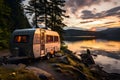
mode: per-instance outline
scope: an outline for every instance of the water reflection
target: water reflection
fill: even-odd
[[[96,59],[94,59],[97,65],[98,64],[101,66],[103,66],[103,69],[108,72],[113,73],[120,73],[120,60],[114,59],[106,56],[98,55]]]
[[[75,42],[66,42],[67,45],[68,43],[68,48],[74,52],[74,51],[81,50],[85,50],[86,48],[95,49],[103,50],[108,51],[120,51],[120,42],[118,41],[111,41],[96,39],[98,40],[86,40]]]
[[[120,64],[120,41],[111,41],[103,40],[97,39],[99,40],[87,40],[75,42],[66,42],[67,46],[68,44],[68,49],[72,50],[74,52],[78,52],[78,54],[81,53],[85,52],[86,48],[89,48],[90,49],[92,54],[96,54],[97,56],[98,57],[94,58],[95,62],[103,67],[104,70],[111,73],[120,73],[120,66],[119,68]]]

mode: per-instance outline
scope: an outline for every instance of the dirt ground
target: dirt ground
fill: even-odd
[[[10,55],[10,51],[7,49],[5,50],[0,50],[0,57],[5,56],[6,56]]]
[[[71,77],[69,76],[67,76],[61,73],[55,71],[55,70],[52,65],[53,64],[48,62],[50,61],[46,60],[40,60],[39,62],[39,60],[35,62],[28,65],[28,66],[32,66],[38,68],[39,68],[49,73],[53,76],[55,80],[72,80],[72,77],[71,79],[72,75]],[[5,56],[9,56],[10,55],[10,51],[8,50],[0,50],[0,57]]]
[[[36,62],[30,65],[31,66],[33,66],[41,69],[49,73],[53,76],[55,80],[73,80],[72,77],[73,76],[69,76],[62,74],[64,73],[56,72],[53,66],[52,67],[52,63],[48,63],[50,62],[47,60],[42,60],[37,62]]]

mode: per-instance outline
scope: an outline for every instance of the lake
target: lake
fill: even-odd
[[[93,56],[94,60],[95,60],[96,64],[98,64],[102,67],[104,68],[102,69],[110,73],[120,73],[120,41],[111,41],[99,39],[94,40],[96,39],[93,40],[84,40],[72,42],[66,41],[64,42],[68,45],[68,49],[70,49],[72,51],[77,53],[77,55],[82,54],[80,53],[85,53],[86,51],[86,49],[90,49],[91,53],[91,54],[96,55],[98,56]]]

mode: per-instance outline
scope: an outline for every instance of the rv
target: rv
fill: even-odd
[[[10,44],[10,49],[12,56],[19,57],[37,58],[39,58],[45,56],[47,57],[48,60],[51,56],[54,56],[56,52],[60,51],[60,38],[58,33],[54,31],[44,29],[38,28],[32,28],[34,29],[30,28],[32,29],[21,29],[15,30],[12,34]]]

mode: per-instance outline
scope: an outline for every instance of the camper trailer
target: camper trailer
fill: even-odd
[[[60,51],[60,38],[58,33],[54,31],[44,29],[38,28],[31,29],[33,28],[29,29],[21,29],[15,30],[12,34],[11,40],[10,43],[10,49],[12,56],[21,57],[35,58],[39,58],[45,56],[47,56],[48,60],[51,56],[54,56],[56,52]]]

